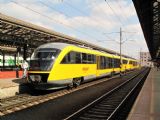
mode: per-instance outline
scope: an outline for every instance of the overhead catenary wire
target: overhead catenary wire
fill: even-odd
[[[122,26],[126,26],[125,25],[120,18],[115,11],[111,6],[107,0],[105,0],[105,1],[109,7],[115,15],[118,21],[119,20],[121,22]],[[122,8],[120,4],[121,3],[116,3],[118,4],[120,8]],[[125,35],[126,40],[127,38],[126,33]],[[128,18],[127,20],[129,21]],[[125,32],[124,30],[123,32]],[[118,0],[118,2],[119,2],[119,1]],[[121,9],[121,11],[122,11],[122,10]]]
[[[58,10],[51,6],[45,3],[40,0],[39,1],[40,3],[49,8],[59,13],[68,17],[73,17],[69,15],[68,14],[64,14],[62,11]],[[110,38],[108,39],[113,39],[107,36],[102,33],[100,33],[100,30],[99,32],[96,28],[95,31],[99,33],[103,36]],[[85,26],[86,24],[83,23],[79,20],[75,20],[79,22],[79,24],[81,24]],[[99,40],[98,39],[98,41],[99,41]]]
[[[120,1],[118,0],[116,0],[119,7],[121,11],[124,15],[122,16],[126,22],[131,23],[129,19],[127,19],[129,18],[125,16],[127,16],[126,13],[121,5]],[[124,31],[124,35],[126,40],[131,37],[132,36],[133,38],[133,35],[128,36],[128,38],[127,37],[127,36]]]
[[[113,22],[113,19],[112,21],[113,17],[112,19],[108,14],[101,6],[97,5],[98,4],[96,0],[92,2],[94,3],[92,4],[94,4],[102,11],[103,11],[106,16],[105,17],[109,18],[107,19],[110,24],[114,23]],[[104,23],[104,22],[103,21],[103,23]]]
[[[121,14],[121,18],[124,18],[120,20],[122,20],[126,21],[125,24],[126,22],[129,23],[130,22],[128,18],[125,16],[127,16],[125,11],[124,11],[122,6],[121,5],[120,0],[115,0],[113,1],[114,0],[110,0],[110,3],[112,1],[112,3],[117,4],[118,7],[120,12],[124,14]],[[116,14],[118,17],[117,13]],[[109,3],[109,2],[108,1],[108,3]],[[111,6],[111,5],[110,4],[110,6]],[[113,9],[113,8],[112,7],[112,9]]]
[[[66,1],[63,3],[70,7],[76,10],[80,13],[85,15],[88,16],[88,14],[81,10],[75,7]],[[49,1],[50,1],[51,0],[49,0]]]
[[[86,15],[88,14],[83,11],[75,7],[66,1],[63,1],[63,3],[64,3],[68,6],[72,8],[82,14]],[[95,18],[91,20],[95,21],[93,22],[97,22],[97,20],[99,24],[104,25],[106,23],[103,23],[97,19]],[[104,35],[111,40],[115,40],[114,41],[116,40],[112,38],[103,32],[102,34]],[[64,13],[60,11],[57,12],[60,12],[62,14]],[[53,9],[57,11],[57,10],[52,7]],[[47,0],[50,2],[51,2],[51,0]],[[100,41],[104,41],[102,40],[97,40]],[[69,17],[71,16],[66,15]],[[125,35],[126,39],[128,38],[126,37]],[[112,24],[111,21],[110,23]],[[96,1],[95,0],[95,2],[96,2]],[[45,3],[45,5],[46,5],[46,4]],[[107,17],[108,19],[108,16]],[[98,32],[99,32],[99,31],[98,30]]]
[[[17,5],[29,10],[44,17],[56,23],[58,23],[67,27],[82,34],[89,37],[90,38],[94,38],[92,39],[98,40],[96,39],[92,36],[88,34],[85,32],[79,30],[75,28],[70,25],[68,25],[62,22],[57,20],[52,17],[45,15],[37,11],[26,6],[22,5],[15,1],[10,1]]]
[[[88,15],[83,11],[81,11],[81,10],[77,8],[65,1],[64,3],[78,11],[83,14]],[[104,22],[102,22],[95,18],[93,20],[97,22],[98,20],[98,23],[103,24],[107,24]],[[112,23],[108,16],[107,17],[110,23]],[[102,12],[104,10],[100,7],[99,6],[97,7],[101,8]],[[97,4],[95,2],[97,1],[93,1],[93,3]],[[105,12],[106,11],[104,11],[104,12]],[[107,15],[107,14],[106,13],[106,15]]]
[[[13,1],[11,1],[18,5],[25,8],[30,10],[36,13],[42,15],[40,16],[46,17],[51,20],[57,23],[58,22],[60,24],[65,26],[78,32],[84,35],[94,39],[98,41],[105,41],[103,40],[97,40],[97,37],[96,39],[91,35],[86,33],[86,32],[79,30],[75,28],[71,25],[69,25],[57,20],[58,19],[55,19],[52,17],[45,15],[41,13],[26,6],[18,4],[20,3]],[[111,40],[115,40],[109,36],[105,35],[105,36]],[[58,12],[62,14],[64,13],[60,11],[59,11]],[[42,3],[47,6],[44,2],[40,2]],[[68,14],[67,16],[69,17]],[[57,11],[56,9],[55,11]]]
[[[125,16],[123,16],[125,20],[129,23],[130,23],[130,21],[127,16],[126,13],[121,5],[120,1],[118,0],[117,0],[118,2],[117,3],[119,7],[124,15]]]
[[[126,19],[126,21],[128,21],[128,24],[131,23],[131,20],[128,19],[128,17],[126,17],[127,15],[126,15],[126,12],[124,11],[124,8],[121,6],[120,0],[116,0],[119,7],[119,6],[123,14],[125,15],[123,16]],[[134,33],[136,33],[136,32],[127,32],[127,33],[133,33],[133,34],[130,35],[130,36],[128,36],[128,38],[127,38],[127,35],[125,34],[125,37],[127,39],[133,37],[134,35],[133,35]],[[132,4],[133,5],[133,4]],[[133,6],[132,7],[133,7]],[[133,8],[134,9],[134,8]]]
[[[101,6],[97,6],[99,9],[104,12],[104,14],[106,14],[107,17],[111,25],[112,23],[111,21],[114,21],[109,19],[108,13],[106,13],[106,11],[104,11],[104,9]],[[92,2],[96,5],[99,4],[96,2],[96,0]],[[103,34],[105,34],[107,36],[111,38],[110,36],[107,35],[105,32]],[[120,24],[123,24],[119,21]],[[118,26],[121,27],[121,25]],[[112,40],[115,41],[115,39]],[[116,17],[116,16],[115,16]],[[113,18],[112,18],[113,19]],[[117,18],[116,19],[117,19]],[[122,26],[123,26],[123,25]]]
[[[87,14],[85,12],[83,12],[81,10],[77,8],[65,1],[65,2],[62,2],[68,6],[81,13],[82,14],[87,16]],[[100,24],[101,26],[104,26],[104,24],[106,24],[106,23],[103,23],[97,19],[95,18],[93,18],[92,21],[94,21],[96,23]],[[101,33],[101,35],[105,36],[105,37],[109,38],[109,40],[115,40],[114,39],[107,35],[105,35],[104,32]],[[52,7],[52,9],[54,9],[55,11],[59,11],[61,14],[64,14],[64,13],[58,10],[55,9]],[[96,29],[94,30],[97,31],[98,33],[100,33],[100,31]],[[98,26],[96,24],[97,28],[100,27]],[[68,17],[71,17],[71,16],[67,15]],[[98,41],[102,41],[102,40],[98,40]],[[49,0],[49,2],[52,2]],[[44,3],[45,5],[48,5]],[[82,23],[83,25],[86,25]],[[97,22],[97,21],[99,21]],[[50,6],[51,7],[51,6]],[[66,15],[66,14],[65,14]]]
[[[111,6],[107,0],[105,0],[105,2],[109,7],[112,11],[113,13],[114,15],[115,13],[115,18],[116,16],[117,20],[119,20],[119,22],[123,25],[121,26],[125,26],[125,25],[120,18],[115,11]]]

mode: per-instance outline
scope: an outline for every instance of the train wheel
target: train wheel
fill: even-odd
[[[74,78],[73,81],[73,87],[75,87],[75,88],[81,84],[82,80],[81,78]]]
[[[112,71],[110,77],[113,77],[115,75],[115,71]]]
[[[110,77],[113,77],[113,72],[111,72],[110,75]]]
[[[67,86],[68,91],[69,90],[73,88],[73,82]]]

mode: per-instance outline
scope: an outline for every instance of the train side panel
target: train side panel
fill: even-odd
[[[92,53],[93,55],[93,52],[89,52],[85,50],[79,48],[73,47],[68,47],[66,48],[61,52],[56,61],[54,64],[53,69],[52,67],[51,74],[49,76],[48,81],[61,80],[70,80],[74,78],[80,77],[84,77],[84,75],[87,79],[87,77],[90,78],[96,77],[97,64],[96,63],[90,64],[82,64],[84,63],[78,64],[78,63],[76,64],[72,63],[74,64],[66,63],[68,64],[62,63],[63,58],[70,52],[73,51],[83,52],[86,53],[86,52],[90,54]]]

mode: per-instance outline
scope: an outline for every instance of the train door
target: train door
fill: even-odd
[[[111,59],[112,67],[112,73],[114,73],[114,57],[113,55]]]
[[[96,56],[96,61],[97,67],[96,72],[96,76],[99,76],[100,62],[100,56]]]

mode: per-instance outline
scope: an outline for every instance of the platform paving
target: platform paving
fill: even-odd
[[[0,99],[16,95],[17,94],[22,93],[29,90],[28,89],[28,88],[26,84],[27,83],[25,79],[19,78],[6,78],[2,79],[1,77],[0,82]]]
[[[128,120],[160,120],[160,71],[156,71],[158,70],[154,68],[152,68],[147,78],[141,91],[136,100],[130,113],[129,112]]]

